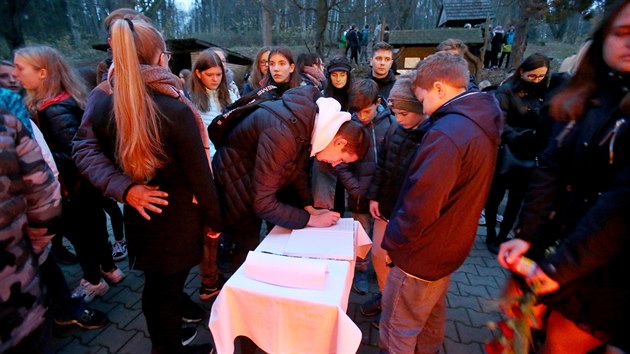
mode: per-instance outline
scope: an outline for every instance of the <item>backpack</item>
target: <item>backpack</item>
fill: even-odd
[[[224,145],[224,140],[233,129],[243,120],[253,112],[259,108],[262,103],[272,100],[276,100],[280,98],[274,91],[277,87],[272,85],[269,85],[242,97],[226,108],[226,112],[214,118],[211,123],[207,128],[209,137],[215,146],[218,148]]]

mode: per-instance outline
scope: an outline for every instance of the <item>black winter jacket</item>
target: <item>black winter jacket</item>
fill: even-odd
[[[34,118],[44,137],[50,149],[58,169],[62,183],[62,192],[71,197],[88,190],[92,193],[99,194],[91,184],[80,174],[72,157],[72,141],[77,131],[80,124],[83,111],[71,97],[62,101],[52,104],[37,112]]]
[[[378,148],[381,147],[385,136],[391,125],[395,123],[395,119],[391,112],[388,108],[383,108],[370,123],[365,125],[370,141],[369,149],[363,159],[350,164],[343,163],[335,167],[339,178],[348,193],[347,203],[349,211],[356,213],[369,213],[369,200],[367,197],[367,192],[377,168],[379,153]],[[352,119],[360,123],[355,114]]]
[[[144,219],[134,208],[126,203],[124,212],[130,267],[147,271],[159,271],[168,274],[189,269],[200,262],[202,254],[204,232],[206,225],[219,232],[222,228],[220,214],[220,207],[207,158],[201,140],[201,136],[192,111],[186,105],[174,98],[155,93],[154,99],[161,115],[159,135],[164,146],[166,161],[163,167],[155,171],[155,175],[147,184],[153,186],[158,186],[160,190],[168,193],[168,206],[160,206],[162,214],[151,213],[151,220]],[[92,119],[94,133],[103,152],[111,161],[115,161],[115,150],[116,128],[113,116],[113,96],[107,96],[95,103]]]
[[[380,214],[389,220],[392,210],[400,192],[410,164],[422,139],[432,124],[432,120],[425,120],[421,125],[413,129],[406,129],[397,123],[392,124],[386,134],[382,144],[378,151],[378,163],[377,170],[368,191],[367,198],[378,202]]]
[[[321,94],[314,86],[303,86],[286,91],[280,100],[266,102],[242,121],[227,135],[224,146],[218,149],[213,161],[213,167],[220,197],[222,198],[227,226],[256,217],[287,228],[294,229],[305,227],[310,216],[302,207],[312,204],[305,166],[310,154],[310,145],[317,109],[316,100]],[[278,200],[277,193],[286,188],[293,188],[295,195],[301,202],[298,206],[290,205]]]
[[[393,70],[390,70],[387,76],[383,78],[376,78],[372,76],[372,71],[370,71],[367,78],[371,79],[377,83],[379,88],[379,96],[380,96],[387,100],[390,92],[396,80],[395,74]]]
[[[539,153],[543,150],[547,142],[549,124],[545,125],[540,113],[547,91],[545,81],[537,84],[528,83],[518,77],[513,80],[509,80],[498,88],[495,94],[500,107],[504,114],[505,120],[505,127],[501,138],[503,144],[507,144],[514,155],[521,159],[530,160],[534,160]]]
[[[630,116],[619,111],[619,103],[630,87],[630,77],[622,78],[616,77],[601,85],[606,89],[597,96],[598,106],[591,104],[584,116],[573,125],[559,126],[555,131],[559,133],[540,157],[540,166],[534,172],[516,230],[518,237],[533,242],[530,256],[536,259],[545,273],[560,284],[560,290],[543,298],[546,303],[569,319],[579,324],[608,335],[599,337],[606,341],[610,340],[609,336],[628,342],[630,306],[630,286],[628,280],[627,263],[630,256],[628,238],[630,227]],[[546,257],[542,256],[542,250],[558,238],[562,239],[555,251]]]

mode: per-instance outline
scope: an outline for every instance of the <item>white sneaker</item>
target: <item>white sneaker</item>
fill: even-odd
[[[109,281],[109,283],[116,284],[123,280],[124,279],[126,275],[119,269],[121,268],[116,267],[115,269],[109,272],[105,272],[101,270],[101,273],[103,277]]]
[[[114,261],[118,261],[123,259],[127,257],[128,253],[127,250],[126,241],[124,240],[120,240],[122,241],[117,241],[113,243],[112,250],[112,257]]]
[[[79,286],[73,291],[72,296],[74,298],[82,298],[86,303],[92,301],[96,296],[102,296],[109,290],[109,286],[102,278],[97,285],[92,284],[85,279],[81,279]]]
[[[484,214],[482,213],[479,218],[478,225],[482,226],[486,225],[486,220]]]

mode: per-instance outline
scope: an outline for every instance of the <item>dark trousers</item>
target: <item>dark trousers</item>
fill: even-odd
[[[153,350],[162,353],[174,354],[181,353],[183,347],[181,342],[182,324],[182,311],[181,307],[184,285],[190,269],[182,271],[168,274],[158,271],[145,272],[145,283],[142,298],[142,306],[148,329],[151,339]]]
[[[97,284],[101,278],[101,269],[105,271],[111,271],[115,266],[108,243],[108,235],[106,225],[106,217],[102,207],[102,195],[86,192],[63,202],[63,215],[64,233],[74,246],[83,272],[83,278],[93,284]]]
[[[231,226],[227,233],[228,235],[232,237],[234,244],[234,250],[232,262],[233,271],[236,271],[244,262],[247,256],[248,252],[254,250],[260,242],[260,231],[262,223],[261,219],[254,215],[247,218],[247,220],[242,220],[236,225]]]
[[[357,65],[358,63],[358,51],[359,47],[355,46],[351,46],[351,54],[350,58],[351,62],[353,59]]]
[[[109,215],[112,228],[114,235],[116,241],[121,241],[124,237],[123,229],[124,227],[123,220],[123,216],[121,211],[116,201],[105,197],[103,197],[103,208],[108,215]]]
[[[511,52],[502,52],[500,58],[499,57],[498,67],[501,68],[503,64],[504,58],[505,60],[505,68],[507,69],[509,65],[510,55],[511,57]]]
[[[46,298],[50,313],[52,314],[53,318],[71,313],[76,302],[76,300],[71,299],[71,293],[64,276],[62,272],[52,256],[48,256],[46,260],[40,267],[40,275],[43,283],[46,289]]]
[[[531,171],[521,171],[504,175],[496,173],[494,177],[492,185],[485,207],[485,213],[487,233],[486,243],[499,244],[507,240],[509,233],[512,229],[522,205],[523,200],[527,190],[531,174]],[[496,234],[496,215],[500,204],[507,190],[508,195],[507,204],[504,212],[499,234]]]
[[[21,340],[16,346],[5,351],[4,354],[48,354],[53,353],[51,346],[48,343],[52,336],[52,327],[49,319],[45,319],[45,322],[32,332]]]

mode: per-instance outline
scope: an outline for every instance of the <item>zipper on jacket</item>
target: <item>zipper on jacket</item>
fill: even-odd
[[[570,133],[575,125],[575,121],[570,121],[564,128],[557,136],[556,139],[557,143],[557,147],[562,147],[565,139]]]
[[[611,135],[608,149],[609,151],[609,164],[613,165],[614,159],[614,146],[616,139],[618,133],[621,126],[626,122],[624,118],[621,118],[616,121]]]

